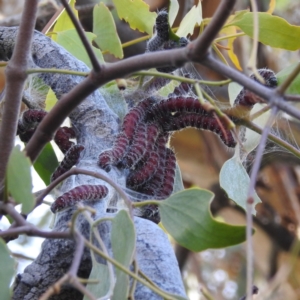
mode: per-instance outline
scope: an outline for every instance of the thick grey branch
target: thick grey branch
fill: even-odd
[[[110,147],[119,128],[118,118],[109,108],[99,90],[95,89],[83,102],[72,110],[70,117],[73,126],[76,130],[77,142],[86,146],[81,159],[77,166],[95,172],[105,172],[97,166],[97,157],[101,151]],[[177,262],[167,237],[155,224],[143,219],[135,218],[135,222],[137,230],[137,257],[138,265],[145,274],[164,290],[181,295],[185,294]],[[54,240],[47,240],[43,243],[41,254],[25,271],[23,275],[18,275],[15,284],[13,299],[37,299],[50,286],[63,276],[69,269],[73,260],[75,245],[73,240],[58,239]],[[61,47],[46,37],[36,32],[32,46],[32,67],[47,68],[60,68],[87,72],[88,68],[80,61],[74,58]],[[108,196],[102,200],[86,203],[96,210],[95,219],[105,216],[109,207],[118,208],[122,200],[113,188],[106,183],[99,179],[84,175],[79,175],[66,179],[59,191],[63,193],[77,186],[85,184],[102,184],[107,186],[109,190]],[[52,88],[59,100],[72,89],[76,91],[77,85],[82,82],[82,77],[76,76],[53,74],[40,74],[39,77]],[[13,47],[17,28],[0,28],[0,41],[6,41],[5,45],[0,43],[0,58],[9,58]],[[68,231],[68,226],[75,208],[69,208],[56,214],[54,231]],[[79,277],[88,278],[91,268],[91,262],[89,250],[85,249],[78,273]],[[82,299],[81,293],[66,285],[60,294],[52,297],[51,299]],[[135,299],[161,299],[156,294],[141,285],[137,285]],[[85,237],[89,238],[89,225],[82,215],[77,219],[76,227]],[[109,173],[110,178],[120,185],[125,187],[125,174],[113,168]],[[108,249],[110,249],[110,233],[106,224],[100,225],[99,230]],[[52,125],[45,122],[45,130]]]

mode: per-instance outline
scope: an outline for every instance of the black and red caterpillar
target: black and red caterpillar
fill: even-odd
[[[26,143],[29,141],[38,125],[43,119],[47,114],[47,112],[43,110],[39,109],[29,109],[24,112],[19,120],[17,129],[17,133],[22,141]],[[57,131],[54,137],[54,140],[60,149],[64,154],[73,146],[76,144],[69,139],[76,138],[75,132],[73,128],[67,127],[60,127]]]
[[[81,201],[97,201],[104,198],[108,195],[108,189],[106,186],[102,185],[82,185],[76,187],[65,193],[56,199],[51,206],[51,210],[54,214],[55,213],[68,207],[74,206],[76,204]]]

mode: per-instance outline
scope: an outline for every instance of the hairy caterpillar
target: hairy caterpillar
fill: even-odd
[[[150,97],[140,102],[136,107],[132,108],[124,118],[122,129],[122,132],[126,135],[129,140],[132,140],[135,130],[138,125],[143,119],[146,113],[146,109],[154,104],[156,101],[154,98]]]
[[[157,224],[160,222],[160,216],[158,206],[156,205],[150,204],[152,205],[147,205],[143,207],[139,210],[139,216],[145,219],[147,219]]]
[[[60,164],[54,172],[51,177],[51,181],[53,181],[60,176],[69,170],[75,165],[78,163],[80,156],[81,152],[84,150],[84,146],[80,145],[74,145],[67,151],[64,158],[61,162]]]
[[[158,197],[161,197],[166,198],[168,197],[172,194],[175,176],[176,162],[176,158],[174,153],[170,148],[166,148],[166,158],[164,176],[163,180],[161,184],[161,188],[159,192],[157,193]]]
[[[169,30],[168,17],[168,13],[165,11],[160,11],[157,16],[155,26],[155,33],[152,38],[148,41],[147,46],[146,52],[152,52],[160,50],[165,42],[169,40]]]
[[[129,188],[134,188],[137,186],[142,185],[151,179],[154,175],[158,167],[159,161],[159,154],[153,151],[151,152],[146,154],[144,159],[144,163],[138,168],[130,172],[126,179],[126,186],[131,187]]]
[[[99,200],[106,197],[108,193],[108,189],[106,186],[102,185],[82,185],[76,187],[65,193],[56,199],[51,206],[51,210],[54,214],[55,213],[68,207],[74,206],[74,205],[80,201],[85,201],[90,200],[94,201]]]
[[[240,105],[243,106],[251,108],[257,103],[259,103],[263,102],[261,98],[250,91],[244,88],[240,91],[234,102],[234,106]],[[268,69],[259,69],[258,72],[264,79],[265,81],[265,85],[271,88],[276,88],[278,84],[278,82],[275,74],[272,70]],[[251,76],[250,74],[250,78],[260,83],[257,79],[253,73]]]
[[[200,129],[208,130],[213,132],[217,134],[226,146],[233,148],[237,145],[233,135],[231,131],[221,127],[216,117],[212,115],[201,115],[194,113],[184,113],[182,114],[178,114],[174,115],[172,119],[169,123],[165,125],[164,129],[167,131],[175,131],[183,129],[187,127],[194,127]]]
[[[47,113],[46,111],[37,109],[29,109],[24,112],[18,123],[18,129],[17,134],[21,134],[26,132],[30,130],[35,128],[42,120],[46,115]]]
[[[132,168],[142,157],[145,153],[147,147],[147,143],[146,126],[145,124],[141,122],[137,128],[136,133],[133,138],[131,147],[120,163],[123,168]]]
[[[157,118],[157,116],[169,114],[170,115],[175,112],[194,112],[200,114],[207,114],[207,112],[204,108],[200,103],[198,99],[191,97],[177,97],[173,98],[169,98],[165,100],[163,100],[149,108],[147,112],[147,118],[149,119],[153,119]]]
[[[167,151],[166,144],[168,140],[168,135],[162,134],[161,134],[157,140],[157,142],[155,146],[156,152],[158,154],[159,158],[158,166],[155,173],[150,180],[149,180],[144,184],[140,186],[135,187],[137,191],[145,194],[158,197],[158,193],[160,193],[162,181],[163,181],[164,177],[166,163],[166,159]]]
[[[30,109],[25,111],[19,121],[18,126],[17,133],[22,141],[26,143],[28,142],[34,133],[35,130],[38,125],[43,119],[47,115],[46,111],[38,109]],[[68,140],[71,138],[76,138],[75,133],[73,129],[68,127],[60,127],[57,131],[55,135],[54,140],[62,152],[65,153],[75,144]]]
[[[138,160],[137,153],[131,153],[137,143],[138,152],[141,148],[139,144],[141,143],[146,144],[146,139],[145,124],[143,123],[146,112],[148,107],[152,105],[156,102],[154,98],[150,97],[142,101],[135,107],[130,110],[124,118],[122,127],[121,132],[117,137],[114,144],[113,148],[109,150],[102,152],[99,156],[98,161],[98,165],[109,173],[111,165],[117,165],[122,168],[131,167]],[[122,161],[126,153],[127,150],[128,156]],[[144,132],[139,132],[141,128]],[[133,147],[128,144],[134,144]]]
[[[165,11],[160,11],[157,16],[156,20],[155,29],[155,33],[152,38],[148,41],[147,45],[146,52],[153,52],[161,50],[167,50],[184,47],[188,44],[189,40],[184,37],[180,37],[178,41],[171,40],[169,36],[169,32],[168,13]],[[170,73],[176,70],[178,67],[169,66],[167,67],[162,67],[156,68],[158,72]]]
[[[113,148],[110,150],[105,151],[100,154],[98,160],[98,165],[106,171],[109,172],[111,168],[110,166],[112,165],[116,165],[117,163],[121,161],[121,160],[125,154],[129,144],[129,140],[127,136],[125,134],[121,133],[120,133],[115,140]]]
[[[74,129],[69,127],[60,127],[57,131],[55,135],[54,140],[57,145],[64,154],[74,145],[76,145],[72,142],[68,140],[76,137]]]

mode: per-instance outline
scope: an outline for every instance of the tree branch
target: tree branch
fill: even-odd
[[[6,68],[6,91],[4,108],[0,131],[0,139],[1,143],[0,152],[0,185],[2,185],[5,176],[6,168],[9,156],[14,145],[16,130],[17,132],[17,124],[24,86],[27,76],[26,71],[28,67],[28,62],[30,55],[30,49],[36,17],[37,7],[38,0],[33,0],[26,3],[24,7],[24,11],[22,15],[20,27],[11,59]],[[6,41],[1,41],[5,44],[0,44],[0,48],[5,47]]]

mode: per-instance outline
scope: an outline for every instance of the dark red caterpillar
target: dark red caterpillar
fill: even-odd
[[[152,105],[156,102],[154,98],[147,98],[139,103],[139,104],[128,112],[124,119],[122,127],[121,132],[117,137],[115,141],[112,149],[102,152],[99,156],[98,161],[98,165],[109,173],[112,165],[117,165],[122,168],[129,168],[133,166],[139,159],[139,155],[143,154],[145,150],[141,148],[140,144],[146,145],[147,136],[146,128],[146,124],[144,124],[144,118],[148,107]],[[142,153],[140,153],[142,149]]]
[[[19,120],[18,125],[17,134],[23,142],[27,143],[33,135],[35,130],[38,125],[43,119],[47,114],[47,112],[43,110],[37,109],[29,109],[24,112]],[[75,144],[68,140],[76,137],[75,132],[72,128],[66,127],[60,127],[57,131],[55,135],[54,140],[62,152],[65,153]]]
[[[156,193],[158,197],[166,198],[170,196],[172,194],[175,177],[176,163],[176,158],[174,153],[171,149],[167,148],[166,149],[166,159],[164,176],[163,181],[162,181],[160,190]]]
[[[162,126],[167,123],[169,123],[169,118],[171,118],[173,113],[178,112],[193,112],[199,114],[207,114],[206,109],[200,103],[198,99],[191,97],[173,97],[175,98],[170,98],[161,101],[148,109],[146,119],[151,120],[156,120]]]
[[[29,109],[24,112],[19,120],[17,134],[23,133],[27,132],[27,131],[35,128],[42,120],[46,115],[47,113],[46,111],[38,109]]]
[[[132,140],[132,144],[129,150],[124,157],[120,163],[123,169],[124,168],[131,168],[144,156],[147,146],[147,130],[146,125],[142,121],[137,128],[136,132],[137,131]]]
[[[164,199],[168,197],[172,194],[174,181],[175,178],[176,160],[175,156],[172,150],[168,148],[164,148],[164,155],[161,155],[157,171],[151,180],[148,181],[143,187],[139,189],[140,193],[142,191],[146,194],[150,195],[159,199]]]
[[[64,154],[76,143],[69,141],[69,139],[76,138],[76,135],[74,129],[69,127],[60,127],[57,131],[55,135],[54,140],[57,145]]]
[[[261,98],[250,91],[244,88],[243,88],[238,95],[234,102],[234,106],[238,105],[247,107],[252,108],[256,103],[260,103],[263,102]],[[276,88],[278,84],[278,82],[275,74],[272,70],[268,69],[259,69],[258,72],[264,79],[265,80],[265,84],[264,85],[269,87],[272,88]],[[260,83],[257,79],[253,73],[251,76],[250,74],[250,78]]]
[[[84,150],[84,146],[80,145],[74,145],[67,151],[64,158],[61,162],[60,164],[54,172],[51,177],[51,181],[53,181],[60,176],[69,170],[75,165],[78,163],[80,156],[81,152]]]
[[[135,131],[138,125],[143,119],[146,113],[146,109],[151,106],[156,102],[154,98],[150,97],[142,101],[135,107],[131,109],[125,117],[123,123],[122,129],[121,131],[126,135],[130,142],[132,139]]]
[[[187,127],[194,127],[200,129],[208,130],[213,132],[217,134],[221,139],[225,145],[232,148],[236,146],[236,142],[233,135],[231,131],[222,126],[216,117],[212,115],[201,115],[194,113],[189,113],[185,114],[178,114],[174,115],[172,119],[169,123],[164,125],[164,130],[169,131],[175,131],[183,129]]]
[[[142,185],[151,179],[154,175],[158,167],[159,163],[159,154],[153,151],[148,154],[146,154],[143,160],[144,160],[142,165],[135,170],[131,171],[126,179],[126,186],[131,188],[134,189],[138,186]]]
[[[99,200],[106,197],[108,193],[108,189],[106,186],[102,185],[82,185],[76,187],[65,193],[61,196],[56,199],[51,206],[51,210],[54,214],[55,213],[66,208],[74,206],[77,203],[81,201],[94,201]]]
[[[127,136],[123,133],[120,133],[117,137],[114,143],[114,145],[112,149],[102,152],[99,156],[98,161],[98,165],[106,171],[109,172],[111,168],[111,165],[115,165],[119,162],[121,161],[125,154],[129,145],[129,140]]]
[[[161,186],[164,178],[164,174],[166,165],[167,155],[167,151],[166,144],[168,140],[168,135],[162,134],[157,140],[155,147],[157,153],[159,158],[158,166],[153,176],[146,181],[143,185],[134,187],[135,190],[141,193],[142,193],[156,197],[160,197],[158,195],[161,191],[162,186]]]

